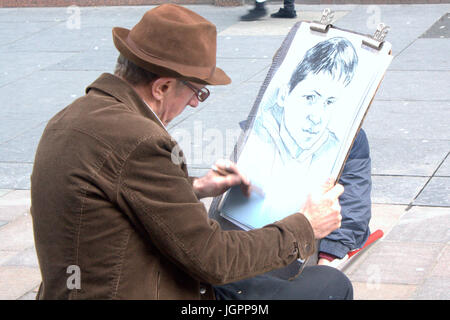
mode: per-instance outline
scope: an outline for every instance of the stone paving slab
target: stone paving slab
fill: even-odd
[[[413,296],[410,298],[418,300],[450,300],[450,281],[447,276],[445,277],[432,277],[425,280],[421,287],[417,289]]]
[[[437,258],[438,260],[432,271],[430,275],[431,277],[435,277],[444,278],[449,276],[450,272],[450,246],[447,242],[447,244],[443,250],[442,250]]]
[[[450,140],[406,139],[402,139],[399,133],[397,140],[393,137],[389,138],[376,138],[371,136],[369,131],[368,136],[372,161],[372,174],[389,175],[422,176],[426,176],[430,177],[445,158],[450,148]]]
[[[421,37],[422,38],[450,38],[450,13],[447,12],[426,31]]]
[[[27,292],[35,288],[39,284],[41,280],[41,276],[39,268],[35,268],[18,266],[0,266],[0,300],[4,300],[17,299],[23,296]]]
[[[407,205],[411,203],[424,186],[428,178],[424,177],[393,176],[376,176],[372,176],[372,203],[399,204]]]
[[[414,139],[418,145],[424,140],[449,140],[449,125],[441,119],[450,119],[450,101],[427,102],[423,101],[397,101],[375,100],[370,107],[363,125],[364,129],[370,138],[385,139]]]
[[[450,72],[446,71],[396,71],[392,70],[387,72],[375,98],[375,100],[398,100],[402,101],[406,100],[427,101],[450,101],[450,90],[442,90],[442,88],[448,87],[448,83],[450,83]]]
[[[78,52],[91,49],[98,47],[99,49],[106,48],[111,48],[111,27],[98,27],[100,26],[90,27],[86,26],[82,28],[70,28],[64,23],[58,23],[57,25],[34,34],[26,38],[18,40],[4,47],[5,50],[12,51],[29,51],[35,48],[35,50],[43,52],[47,51],[58,52]]]
[[[450,62],[448,58],[448,53],[450,50],[450,41],[447,39],[417,39],[399,55],[394,58],[389,69],[397,71],[402,70],[421,70],[425,71],[436,70],[450,70]]]
[[[437,171],[435,175],[437,176],[441,176],[450,177],[450,158],[448,155],[447,157],[443,162]]]
[[[391,28],[387,36],[386,40],[392,43],[392,49],[394,56],[401,52],[402,50],[414,41],[428,28],[438,19],[442,16],[442,13],[448,10],[448,5],[435,6],[417,5],[407,4],[409,5],[378,5],[358,6],[352,9],[351,12],[338,22],[336,26],[352,30],[356,30],[361,33],[373,35],[379,22],[383,22]],[[421,14],[416,14],[421,11]]]
[[[8,49],[6,53],[1,49],[0,55],[0,59],[2,62],[2,67],[0,81],[0,87],[4,85],[29,75],[37,71],[64,59],[71,57],[74,53],[46,52],[35,52],[31,50],[26,52],[19,52],[12,54]]]
[[[353,288],[354,292],[354,300],[405,300],[412,298],[414,294],[417,289],[416,285],[389,284],[380,283],[376,282],[376,278],[372,278],[370,281],[360,282],[356,281],[352,281]]]
[[[434,299],[449,300],[450,298],[450,282],[449,278],[450,272],[450,247],[448,244],[440,253],[437,258],[438,259],[432,271],[418,290],[417,290],[412,298],[417,299],[436,300]]]
[[[184,6],[196,12],[215,24],[217,28],[219,34],[224,30],[234,24],[239,22],[241,15],[245,14],[250,7],[243,6],[233,7],[222,7],[203,5],[205,6],[195,5],[186,5]]]
[[[0,188],[17,189],[30,189],[30,176],[32,171],[33,163],[0,163]]]
[[[373,232],[380,230],[384,233],[383,237],[367,248],[356,255],[340,269],[348,275],[350,275],[370,256],[372,252],[387,236],[398,222],[401,217],[405,214],[407,206],[405,205],[379,204],[373,203],[371,213],[372,213],[369,225],[370,231]]]
[[[234,99],[235,104],[237,102],[235,98],[239,97],[239,101],[238,103],[246,108],[245,101],[240,102],[240,98],[242,94],[240,86],[256,75],[260,72],[265,68],[271,66],[271,57],[267,58],[259,59],[256,58],[242,59],[218,59],[218,65],[229,75],[232,80],[232,86],[227,87],[227,95]],[[245,65],[245,72],[242,72],[242,66],[243,62]],[[236,88],[238,91],[233,93],[232,88]],[[257,92],[259,88],[253,88],[253,90]],[[220,103],[219,105],[224,105],[224,103]]]
[[[369,226],[372,233],[380,228],[386,236],[398,222],[401,217],[406,213],[407,206],[403,205],[379,204],[372,204],[372,208],[371,212],[372,214]]]
[[[389,234],[385,238],[385,240],[402,242],[411,241],[427,243],[429,242],[438,243],[446,243],[450,241],[450,208],[428,207],[422,207],[414,206],[404,214]]]
[[[38,262],[37,255],[34,245],[33,246],[23,250],[15,254],[8,259],[2,263],[2,266],[22,266],[35,268],[39,268],[39,266]]]
[[[266,78],[270,68],[270,65],[268,65],[268,66],[264,68],[258,73],[254,75],[252,75],[252,77],[248,79],[248,82],[254,82],[263,83]]]
[[[32,230],[32,223],[31,216],[29,213],[28,215],[17,218],[12,222],[10,222],[1,228],[0,237],[0,252],[5,251],[22,251],[33,246],[34,246],[34,238]]]
[[[9,192],[0,197],[0,220],[5,221],[12,221],[17,218],[28,215],[31,201],[30,190],[14,190],[16,191]]]
[[[4,143],[0,144],[0,162],[27,162],[31,163],[34,162],[35,153],[40,139],[47,123],[45,122],[31,129],[26,131],[20,135]]]
[[[417,205],[438,206],[449,207],[449,208],[445,209],[447,214],[450,215],[450,181],[448,178],[442,177],[433,177],[422,192],[420,194],[414,201],[414,204]]]
[[[100,50],[95,48],[81,52],[72,54],[71,56],[57,63],[55,63],[43,69],[47,71],[96,71],[100,74],[106,72],[113,73],[118,55],[117,51],[112,49],[105,50],[105,49]],[[111,42],[111,39],[102,39],[102,41],[106,41]]]
[[[15,81],[14,84],[7,85],[0,88],[0,105],[2,105],[0,112],[0,117],[5,118],[12,118],[16,119],[22,117],[28,119],[34,119],[38,121],[43,121],[48,120],[55,114],[76,98],[84,94],[85,88],[100,75],[97,71],[38,71],[25,78]],[[32,88],[32,90],[23,90],[23,88]]]
[[[24,40],[38,33],[51,28],[59,23],[53,20],[45,21],[34,21],[36,19],[32,19],[33,21],[19,20],[14,21],[8,20],[2,16],[1,21],[1,27],[0,36],[2,40],[0,44],[0,48],[10,45],[17,41]],[[1,13],[6,13],[6,11],[2,9]],[[20,23],[20,29],[18,26]]]
[[[18,254],[22,251],[18,250],[0,250],[0,266],[1,266],[8,261],[12,259]],[[2,229],[0,227],[0,233]],[[0,285],[1,287],[1,283]]]
[[[445,245],[438,243],[400,242],[396,242],[383,240],[376,244],[368,257],[353,271],[349,274],[350,280],[359,282],[365,281],[369,278],[378,283],[401,284],[410,284],[417,285],[422,283],[427,275],[432,269],[440,252]]]
[[[2,21],[6,23],[17,22],[59,22],[65,19],[69,16],[66,12],[67,8],[2,8],[0,11],[0,17]]]
[[[13,190],[9,189],[0,189],[0,197],[2,197],[7,194],[11,192],[13,192]]]
[[[286,36],[271,36],[271,35],[262,37],[260,36],[245,36],[233,34],[229,31],[228,35],[219,34],[217,41],[217,56],[219,62],[222,57],[228,59],[233,58],[241,60],[242,59],[269,59],[271,60],[276,51],[281,45],[285,37]],[[218,61],[217,65],[221,66]],[[224,70],[228,73],[227,69]]]
[[[39,286],[36,287],[36,288],[28,292],[16,300],[36,300],[37,293],[39,288]]]
[[[120,26],[126,28],[130,28],[135,25],[137,20],[139,20],[146,11],[154,7],[155,6],[121,6],[119,11],[116,7],[100,6],[98,7],[79,7],[80,25],[80,29],[100,26],[111,29],[116,26]],[[54,15],[65,23],[70,20],[73,15],[78,12],[68,10],[67,8],[47,8],[52,10]]]
[[[0,145],[9,141],[23,134],[33,128],[40,125],[39,120],[33,119],[18,119],[11,116],[11,118],[2,118],[2,125],[0,128]],[[0,153],[0,156],[7,156],[5,155]],[[20,117],[18,114],[16,117]]]

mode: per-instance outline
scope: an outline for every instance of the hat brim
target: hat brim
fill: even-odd
[[[191,81],[209,85],[225,85],[231,83],[231,80],[223,70],[217,67],[214,70],[211,75],[211,70],[207,68],[188,66],[164,60],[158,57],[152,56],[134,47],[131,41],[127,41],[130,32],[131,31],[125,28],[115,27],[112,31],[114,44],[120,53],[128,59],[144,69],[161,76],[167,76],[186,79]]]

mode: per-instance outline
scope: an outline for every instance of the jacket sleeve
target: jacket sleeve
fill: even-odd
[[[196,198],[190,181],[182,167],[171,159],[171,152],[174,147],[174,142],[166,137],[149,137],[138,144],[125,161],[119,178],[117,194],[117,204],[128,217],[143,230],[145,239],[163,255],[198,280],[212,284],[221,284],[238,280],[266,272],[273,269],[282,267],[300,258],[306,257],[314,253],[314,234],[311,226],[303,214],[297,213],[266,227],[249,231],[226,231],[221,229],[216,221],[209,218],[203,204]]]
[[[319,251],[333,255],[339,258],[343,258],[348,252],[348,251],[362,247],[370,234],[369,223],[371,216],[371,161],[368,141],[365,133],[362,128],[357,136],[344,167],[343,172],[339,181],[344,187],[344,192],[340,198],[342,220],[340,228],[334,231],[320,241]]]

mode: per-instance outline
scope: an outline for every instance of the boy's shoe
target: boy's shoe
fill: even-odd
[[[280,8],[278,12],[271,14],[271,17],[274,18],[293,18],[297,17],[296,11],[294,10],[288,10],[284,8]]]
[[[241,16],[240,20],[243,21],[254,21],[259,19],[267,15],[267,11],[265,7],[256,7],[252,9],[245,15]]]

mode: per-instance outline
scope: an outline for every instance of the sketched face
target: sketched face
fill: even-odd
[[[317,74],[310,74],[302,81],[288,94],[284,98],[282,104],[284,107],[284,125],[290,135],[302,149],[310,149],[320,138],[324,133],[332,114],[331,110],[341,94],[345,86],[341,81],[333,79],[328,73],[321,72]]]

